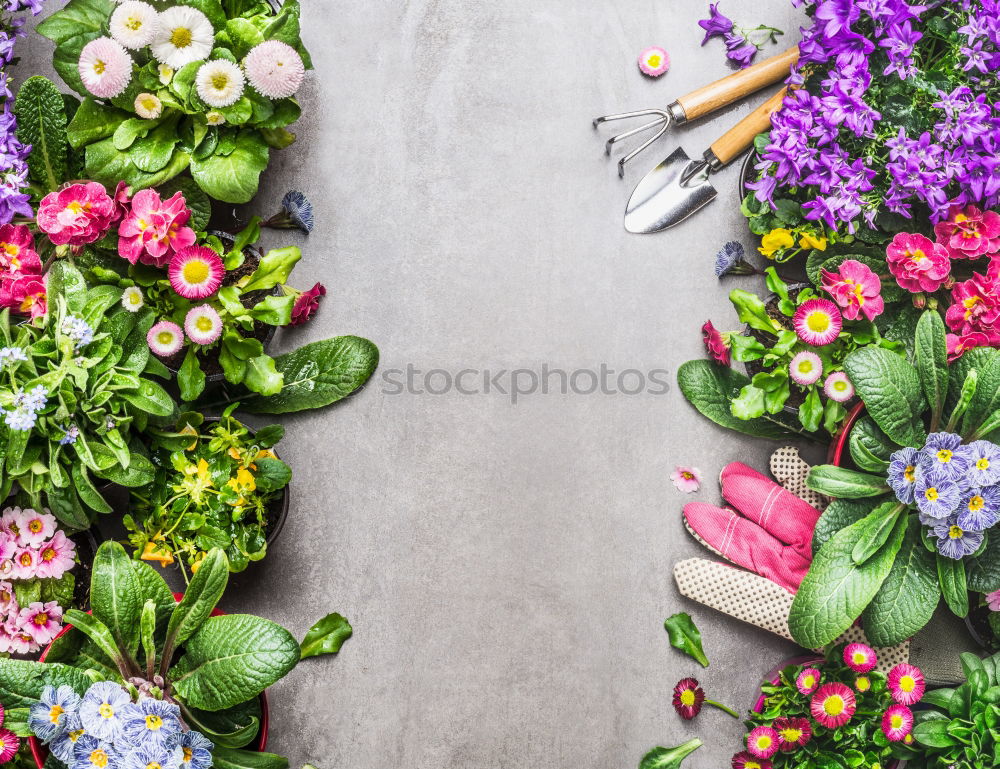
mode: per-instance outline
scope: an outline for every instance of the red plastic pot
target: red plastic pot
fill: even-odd
[[[864,403],[858,403],[849,413],[845,421],[829,446],[828,452],[827,463],[841,467],[847,455],[849,436],[854,426],[863,415],[865,411]]]
[[[265,751],[267,743],[269,728],[269,704],[266,690],[259,695],[261,706],[261,717],[260,728],[253,749],[260,752]],[[43,769],[46,760],[49,755],[49,751],[37,738],[32,736],[28,740],[32,755],[38,769]],[[41,654],[39,661],[44,662],[52,644],[71,629],[72,625],[67,623]],[[212,611],[210,616],[221,616],[226,613],[216,608]],[[179,602],[183,597],[183,593],[174,593],[174,599]]]

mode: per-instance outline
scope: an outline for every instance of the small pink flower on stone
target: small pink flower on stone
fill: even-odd
[[[674,486],[679,490],[685,493],[692,493],[700,490],[701,478],[701,471],[695,467],[679,466],[671,473],[671,480]]]

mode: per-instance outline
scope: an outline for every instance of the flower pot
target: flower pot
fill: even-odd
[[[799,407],[805,398],[799,390],[792,387],[789,397],[781,411],[794,416],[798,414]],[[787,318],[776,311],[776,306],[780,298],[775,293],[771,293],[762,300],[768,309],[774,309],[774,319],[780,321]],[[746,375],[752,379],[755,374],[764,370],[758,361],[748,361],[743,364]],[[765,332],[756,331],[747,323],[742,332],[743,336],[752,336],[760,341]],[[808,287],[809,283],[795,283],[788,286],[790,297],[795,297],[801,289]],[[788,330],[795,330],[790,327],[791,319],[787,319],[789,323]]]
[[[987,606],[973,608],[964,619],[965,624],[970,635],[976,644],[991,654],[1000,651],[1000,639],[994,635],[988,623],[990,611]]]
[[[738,205],[742,206],[743,201],[748,193],[746,185],[754,180],[753,177],[755,173],[755,164],[759,161],[760,157],[755,150],[751,149],[746,155],[741,166],[737,187]]]
[[[266,690],[259,695],[261,710],[260,728],[256,739],[250,749],[260,752],[266,751],[269,728],[269,704]],[[43,769],[49,754],[48,749],[35,736],[27,738],[33,758],[38,769]],[[67,623],[52,642],[64,635],[71,629],[72,625]],[[220,616],[227,614],[217,608],[212,610],[211,616]],[[40,661],[44,662],[52,643],[41,654]],[[183,593],[174,592],[174,599],[179,602],[183,597]]]
[[[839,431],[833,438],[828,450],[827,463],[839,467],[852,465],[848,444],[850,434],[854,426],[865,413],[865,404],[859,401],[850,411],[847,418]]]

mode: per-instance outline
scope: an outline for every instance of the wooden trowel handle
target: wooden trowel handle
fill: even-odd
[[[799,59],[799,50],[796,46],[780,54],[728,76],[679,98],[675,102],[683,112],[685,122],[704,116],[770,85],[781,81],[788,77],[791,69]]]
[[[745,151],[752,143],[756,136],[770,128],[772,114],[781,108],[788,91],[787,87],[777,92],[766,102],[751,113],[711,145],[710,149],[705,154],[705,158],[715,170],[725,166]]]

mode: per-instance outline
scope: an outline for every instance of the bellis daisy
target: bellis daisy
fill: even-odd
[[[889,707],[883,715],[881,722],[882,731],[888,740],[892,742],[900,742],[911,733],[914,723],[914,716],[910,708],[901,704],[896,704]]]
[[[93,95],[99,98],[113,98],[124,92],[132,78],[133,61],[123,46],[109,37],[100,37],[91,41],[82,49],[78,65],[78,72],[85,87]]]
[[[914,705],[922,699],[926,688],[926,683],[922,671],[918,667],[905,663],[900,663],[891,669],[887,678],[887,684],[894,701],[903,705]]]
[[[111,15],[109,23],[109,29],[113,38],[126,48],[134,50],[140,49],[150,44],[155,36],[158,24],[158,12],[149,4],[140,0],[128,0],[119,5]]]
[[[152,352],[161,357],[168,357],[179,351],[183,344],[183,331],[177,324],[167,320],[163,320],[151,327],[147,335],[147,342]]]
[[[206,113],[205,117],[207,125],[212,126],[217,126],[225,124],[226,120],[224,115],[216,110],[213,110]]]
[[[207,62],[199,68],[195,81],[198,94],[205,103],[211,107],[220,108],[231,106],[241,97],[244,89],[244,79],[242,71],[235,63],[222,59]]]
[[[818,688],[821,678],[821,674],[819,670],[813,667],[809,667],[803,669],[796,678],[796,687],[801,694],[806,695],[810,695]]]
[[[207,303],[193,308],[188,312],[185,318],[185,333],[192,342],[199,345],[207,345],[216,341],[222,333],[222,321],[217,311]]]
[[[4,728],[0,730],[0,763],[6,763],[10,761],[17,752],[20,746],[20,740],[14,733]]]
[[[670,65],[670,59],[668,53],[662,48],[655,46],[651,46],[643,50],[640,54],[638,60],[638,64],[639,68],[642,73],[651,77],[658,77],[666,73]]]
[[[757,758],[747,751],[743,751],[734,755],[731,762],[732,769],[772,769],[772,764],[770,760]]]
[[[268,40],[257,45],[245,57],[243,64],[248,80],[254,89],[264,96],[273,99],[287,98],[293,96],[299,89],[304,78],[305,67],[301,57],[295,49],[283,42],[276,40]]]
[[[824,394],[831,400],[838,403],[843,403],[848,401],[854,397],[855,391],[853,386],[845,372],[839,371],[830,374],[824,382]]]
[[[211,23],[205,14],[193,7],[178,5],[168,8],[159,15],[159,25],[151,45],[151,51],[156,60],[176,71],[189,63],[206,59],[211,52],[214,42],[214,30]]]
[[[812,735],[812,730],[808,720],[804,718],[779,718],[774,721],[773,726],[778,735],[778,748],[784,752],[793,752],[808,743]]]
[[[678,682],[674,688],[672,700],[673,707],[683,719],[690,720],[697,716],[701,709],[705,700],[705,694],[695,678],[685,678]]]
[[[797,309],[793,318],[794,329],[799,339],[808,344],[815,346],[822,346],[835,342],[840,332],[843,324],[841,312],[832,301],[824,299],[812,299],[805,302]]]
[[[855,689],[860,693],[867,693],[871,688],[871,679],[866,675],[858,675],[855,680]]]
[[[876,654],[870,646],[859,643],[851,643],[846,646],[843,653],[844,662],[854,671],[860,673],[868,673],[876,667],[877,663],[877,659]]]
[[[747,750],[754,756],[758,758],[769,759],[778,751],[779,743],[779,736],[777,731],[771,727],[763,726],[759,726],[751,731],[747,739]]]
[[[145,305],[145,300],[141,289],[137,286],[132,286],[127,288],[123,291],[121,303],[124,308],[131,312],[137,312]]]
[[[810,713],[819,724],[830,729],[834,729],[847,723],[852,717],[856,710],[856,700],[853,692],[844,684],[835,682],[822,685],[813,695],[810,702]]]
[[[686,493],[691,493],[699,490],[701,481],[701,474],[698,468],[678,466],[671,474],[671,480],[674,486],[679,490]]]
[[[168,275],[172,287],[177,294],[188,299],[203,299],[215,293],[221,285],[224,272],[224,267],[221,259],[217,253],[208,247],[194,245],[183,248],[174,255],[169,264]]]
[[[816,383],[823,374],[823,366],[820,357],[812,351],[802,351],[793,357],[789,366],[789,372],[792,380],[801,386],[808,386]]]
[[[133,105],[136,113],[140,118],[147,119],[157,119],[162,113],[163,106],[161,100],[154,94],[145,92],[139,94],[136,98]]]

